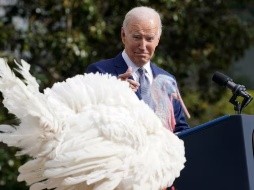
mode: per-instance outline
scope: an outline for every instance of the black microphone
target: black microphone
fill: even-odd
[[[224,86],[232,90],[233,93],[241,96],[245,98],[247,98],[251,97],[246,91],[246,90],[245,86],[238,84],[234,83],[232,79],[229,77],[217,71],[216,71],[212,78],[213,81],[221,86]]]

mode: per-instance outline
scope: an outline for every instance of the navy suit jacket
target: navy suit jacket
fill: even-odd
[[[116,57],[110,59],[98,61],[98,62],[91,64],[87,67],[86,73],[94,73],[98,72],[104,74],[108,73],[114,76],[117,76],[121,74],[125,73],[128,68],[128,67],[121,54],[120,52]],[[173,104],[174,108],[174,113],[176,121],[175,131],[173,132],[179,132],[181,131],[189,128],[189,126],[186,121],[184,113],[181,105],[179,101],[178,100],[174,100]],[[155,65],[156,64],[151,63],[151,68],[153,75],[154,79],[157,75],[162,74],[167,75],[172,77],[175,78],[175,77],[164,70]],[[139,91],[135,93],[137,95],[140,100],[141,98]]]

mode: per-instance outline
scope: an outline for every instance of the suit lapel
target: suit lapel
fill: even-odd
[[[115,71],[117,75],[117,76],[126,72],[128,68],[128,67],[122,56],[122,53],[120,53],[115,57],[114,61],[114,65]],[[141,96],[139,90],[136,92],[135,93],[140,100],[141,98]],[[131,76],[130,79],[133,79]]]
[[[122,56],[122,53],[120,53],[115,57],[114,62],[114,68],[117,75],[117,76],[126,72],[128,68],[128,67],[124,60]]]
[[[154,63],[151,63],[151,66],[150,64],[153,76],[153,78],[156,78],[156,76],[159,76],[157,75],[162,74],[158,68]]]

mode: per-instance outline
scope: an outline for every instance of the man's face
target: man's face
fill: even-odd
[[[156,19],[139,20],[135,19],[135,20],[130,22],[127,26],[126,28],[122,28],[121,35],[122,41],[125,47],[125,50],[130,59],[138,66],[140,67],[144,65],[146,63],[153,57],[155,49],[157,46],[159,42],[160,37],[159,32],[159,28],[158,23],[154,20]]]

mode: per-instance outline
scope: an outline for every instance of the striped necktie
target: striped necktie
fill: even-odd
[[[138,69],[139,77],[139,81],[140,85],[139,89],[141,96],[141,97],[144,101],[146,103],[153,109],[153,105],[152,103],[151,96],[149,88],[150,88],[150,83],[148,78],[145,74],[146,70],[142,67]]]

